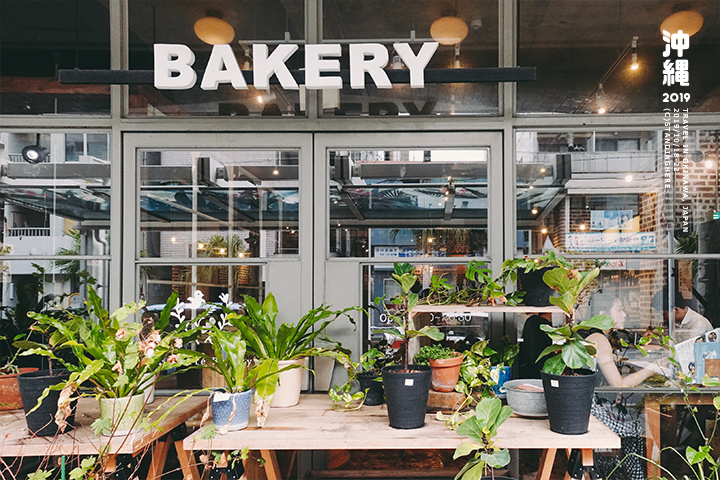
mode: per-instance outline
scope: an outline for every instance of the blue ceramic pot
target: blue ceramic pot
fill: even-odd
[[[223,393],[217,392],[213,394],[211,401],[211,410],[214,424],[219,433],[224,433],[225,431],[240,430],[248,427],[250,407],[252,396],[252,391],[248,390],[240,393]]]
[[[510,380],[511,376],[511,368],[508,366],[499,367],[494,365],[491,369],[491,375],[492,379],[496,381],[497,385],[491,386],[496,396],[500,398],[505,398],[506,390],[504,386],[505,382]]]

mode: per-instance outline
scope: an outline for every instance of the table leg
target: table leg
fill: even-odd
[[[539,480],[549,480],[551,475],[553,466],[557,452],[557,449],[544,449],[542,455],[539,466],[538,473],[536,479]]]
[[[167,435],[164,441],[157,442],[153,450],[148,475],[149,480],[159,479],[162,476],[168,453],[170,446],[173,440],[171,436]]]
[[[646,424],[646,457],[650,460],[647,465],[647,469],[648,477],[652,478],[660,473],[654,462],[659,465],[660,459],[661,435],[660,410],[660,401],[658,397],[652,396],[646,396],[644,401]]]
[[[275,451],[271,450],[260,450],[261,456],[265,460],[264,466],[266,474],[268,480],[282,480],[282,478],[279,467]]]
[[[174,442],[175,447],[181,468],[184,480],[200,480],[200,476],[197,467],[194,463],[193,451],[187,451],[183,449],[183,440],[179,440]]]

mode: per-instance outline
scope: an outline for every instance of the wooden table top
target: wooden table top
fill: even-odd
[[[465,440],[456,433],[446,428],[444,422],[437,421],[432,414],[427,414],[425,426],[419,429],[403,430],[391,428],[388,424],[386,406],[363,406],[361,410],[349,412],[336,412],[331,409],[331,401],[326,394],[301,395],[299,406],[285,408],[272,408],[264,428],[260,429],[255,428],[254,412],[251,412],[250,426],[246,429],[217,436],[213,439],[201,439],[205,426],[184,440],[185,450],[233,450],[245,447],[255,450],[320,450],[343,449],[405,449],[410,448],[433,449],[454,449]],[[581,448],[620,448],[620,439],[592,416],[588,433],[581,435],[562,435],[550,431],[547,418],[531,418],[511,417],[500,427],[496,444],[501,447],[516,449]]]
[[[203,411],[208,399],[207,395],[189,398],[177,406],[159,425],[160,429],[141,431],[129,435],[115,436],[113,438],[96,436],[89,426],[99,417],[98,399],[92,398],[79,399],[74,429],[64,434],[53,437],[30,437],[22,409],[0,413],[0,456],[89,455],[97,454],[99,448],[110,445],[110,454],[136,454],[156,440],[187,420]],[[146,414],[153,412],[149,422],[156,420],[178,401],[156,396],[155,401],[144,408]]]
[[[416,305],[410,312],[413,315],[420,313],[562,313],[562,310],[556,306],[529,306],[523,305],[513,306],[504,304],[494,305],[484,305],[468,306],[460,304],[440,305],[423,305]]]

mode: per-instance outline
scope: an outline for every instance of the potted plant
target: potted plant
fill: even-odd
[[[384,390],[382,382],[382,367],[392,364],[392,360],[388,358],[385,352],[377,348],[372,348],[361,355],[356,369],[360,390],[365,393],[365,400],[364,404],[370,406],[381,405],[384,401]]]
[[[429,365],[431,368],[431,389],[441,392],[450,392],[454,390],[459,378],[461,365],[463,361],[463,354],[446,347],[439,345],[424,345],[415,356],[415,363],[419,365]]]
[[[505,335],[501,340],[498,350],[494,350],[490,348],[486,348],[484,354],[489,355],[491,364],[491,377],[495,384],[492,388],[495,394],[504,397],[505,393],[504,383],[511,379],[511,369],[515,359],[519,352],[519,345],[510,340],[509,336]]]
[[[465,442],[456,448],[453,457],[455,459],[468,455],[473,454],[472,458],[467,462],[456,476],[457,480],[464,479],[469,480],[474,479],[491,478],[486,476],[495,468],[505,467],[510,461],[509,451],[505,449],[500,449],[494,445],[497,430],[511,415],[513,410],[508,406],[502,406],[501,400],[496,398],[484,398],[477,405],[473,415],[469,416],[457,429],[457,434],[471,438],[469,442]],[[494,479],[506,478],[492,475]]]
[[[349,352],[340,352],[339,357],[348,375],[348,379],[344,384],[332,386],[327,392],[330,397],[332,402],[332,409],[336,411],[351,411],[360,409],[364,403],[366,398],[366,393],[362,388],[353,392],[354,388],[357,383],[357,377],[359,370],[359,363],[351,362]]]
[[[547,333],[553,342],[538,356],[538,360],[547,355],[551,355],[545,362],[542,373],[543,386],[546,399],[551,430],[565,434],[581,434],[587,432],[596,373],[589,369],[596,351],[595,347],[581,336],[580,331],[594,329],[606,330],[612,327],[613,321],[611,317],[604,315],[598,315],[578,323],[575,316],[580,297],[599,273],[599,268],[584,272],[558,267],[546,272],[543,277],[545,283],[558,292],[559,296],[550,298],[550,302],[562,309],[566,318],[562,326],[541,325],[541,329]]]
[[[184,321],[170,332],[164,332],[174,308],[178,305],[176,293],[170,297],[157,322],[155,328],[145,340],[139,340],[138,336],[142,329],[142,323],[132,321],[133,317],[144,307],[144,302],[127,304],[111,313],[104,309],[100,298],[90,286],[87,302],[87,317],[68,311],[66,318],[61,319],[40,313],[29,314],[37,323],[37,329],[49,335],[47,344],[33,343],[25,345],[24,355],[39,354],[61,364],[70,372],[69,379],[45,389],[38,400],[39,406],[52,390],[60,391],[55,419],[61,432],[65,430],[67,416],[72,412],[71,403],[80,396],[89,395],[97,397],[100,404],[100,418],[93,423],[94,432],[112,435],[127,433],[141,425],[140,417],[145,403],[144,389],[149,385],[148,381],[165,371],[191,365],[199,358],[196,352],[182,349],[184,339],[192,336],[198,331],[189,327],[189,322]],[[64,349],[71,349],[77,363],[68,362],[56,353]]]
[[[25,367],[21,368],[16,365],[16,361],[19,353],[16,349],[13,354],[5,358],[4,364],[0,368],[0,411],[23,408],[23,404],[18,381],[18,376],[22,373],[35,371],[39,369],[32,367]],[[5,336],[0,336],[0,341],[6,343],[8,351],[12,350],[8,340]]]
[[[284,323],[276,325],[278,309],[274,296],[270,292],[261,305],[252,297],[245,295],[245,314],[230,313],[226,319],[241,331],[246,342],[248,351],[259,360],[269,359],[278,361],[273,365],[279,375],[277,389],[272,397],[257,399],[258,427],[264,425],[268,406],[284,407],[296,405],[299,401],[302,379],[302,368],[307,368],[307,358],[313,356],[329,356],[335,358],[339,355],[336,349],[314,346],[313,341],[323,335],[326,327],[342,316],[346,316],[354,326],[354,320],[347,314],[352,311],[361,311],[356,307],[349,307],[342,310],[332,310],[328,304],[309,310],[296,324]]]
[[[211,410],[213,422],[218,433],[223,434],[231,430],[240,430],[247,427],[253,390],[258,397],[267,398],[272,396],[276,389],[278,372],[277,360],[268,358],[250,360],[246,358],[246,343],[240,330],[219,329],[215,324],[207,323],[206,328],[207,341],[212,347],[214,356],[202,355],[204,368],[210,369],[224,378],[226,386],[223,391],[213,393],[211,400]]]
[[[527,256],[515,259],[509,259],[503,262],[500,277],[500,283],[504,286],[517,284],[515,295],[521,294],[522,305],[539,306],[550,306],[549,298],[553,294],[553,290],[543,281],[543,274],[553,267],[561,267],[569,269],[573,266],[563,256],[557,255],[551,250],[534,259]]]
[[[392,278],[400,288],[400,294],[390,299],[392,310],[386,305],[384,297],[376,297],[375,304],[384,310],[388,318],[395,325],[386,332],[401,338],[404,343],[403,365],[383,367],[382,374],[388,410],[390,427],[407,429],[418,428],[424,425],[425,414],[431,380],[430,367],[409,364],[408,342],[416,336],[426,336],[436,341],[442,340],[444,335],[437,327],[425,326],[418,330],[415,329],[409,313],[418,302],[418,295],[411,290],[417,281],[413,266],[407,263],[395,263]]]

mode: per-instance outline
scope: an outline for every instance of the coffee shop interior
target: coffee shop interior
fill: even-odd
[[[686,365],[668,365],[661,347],[644,357],[635,346],[659,327],[677,342],[691,338],[682,329],[703,316],[711,333],[720,323],[720,0],[143,0],[1,0],[0,5],[0,260],[0,328],[9,336],[28,323],[27,312],[50,307],[81,307],[91,284],[109,308],[144,299],[150,313],[159,311],[173,290],[183,299],[201,293],[208,302],[228,293],[230,304],[240,306],[246,294],[261,301],[271,292],[277,300],[280,321],[294,322],[311,308],[326,302],[338,308],[361,305],[368,313],[356,315],[357,327],[330,324],[326,334],[358,356],[374,346],[397,346],[382,311],[370,309],[376,297],[397,294],[392,278],[394,262],[412,263],[422,293],[431,290],[433,277],[461,285],[473,260],[499,274],[505,260],[561,255],[578,271],[600,270],[577,312],[579,320],[612,310],[618,333],[614,362],[624,376],[655,363],[661,367],[637,385],[607,390],[601,396],[621,404],[643,421],[643,388],[664,388],[677,370],[693,376]],[[408,43],[416,52],[424,42],[440,42],[426,69],[443,75],[419,89],[398,81],[383,89],[368,79],[363,88],[286,89],[272,81],[268,88],[237,89],[227,82],[210,91],[197,84],[187,89],[157,89],[153,84],[154,44],[181,44],[193,51],[196,71],[204,70],[214,44],[230,44],[241,70],[253,70],[254,45],[299,45],[286,64],[290,70],[303,70],[305,45],[340,45],[340,68],[347,70],[351,44],[380,43],[388,53],[387,71],[407,69],[395,44]],[[445,343],[460,346],[483,340],[497,346],[505,336],[522,346],[526,319],[534,313],[465,312],[460,305],[456,313],[422,317],[445,332]],[[664,425],[656,445],[696,448],[697,432],[679,419],[674,430]],[[391,468],[410,458],[422,465],[455,465],[446,455],[424,452],[386,457]],[[201,387],[204,379],[195,371],[159,383],[162,392]],[[521,451],[511,474],[533,479],[538,459]],[[683,49],[662,36],[672,16],[690,38]],[[686,71],[669,79],[667,58],[685,60]],[[59,72],[91,72],[83,81],[58,81]],[[663,406],[663,418],[682,418],[681,407]],[[458,84],[452,75],[467,69],[478,74]],[[328,389],[311,377],[306,386],[310,392]],[[336,365],[332,383],[344,382],[342,365]],[[126,77],[102,76],[110,70],[136,72]],[[534,69],[534,79],[522,78],[519,67]],[[565,316],[552,312],[546,320],[558,325]],[[370,460],[350,455],[353,465]],[[678,158],[666,153],[680,144]],[[508,81],[497,81],[498,68]]]

